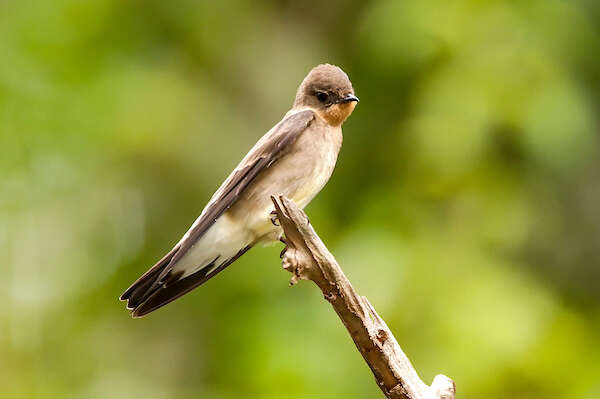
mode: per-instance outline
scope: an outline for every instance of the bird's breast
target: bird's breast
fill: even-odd
[[[304,208],[324,186],[332,175],[342,143],[342,137],[341,128],[327,126],[317,122],[300,135],[296,141],[277,162],[260,174],[243,195],[235,206],[228,212],[234,219],[243,220],[247,227],[255,232],[256,237],[272,236],[275,230],[280,230],[271,223],[269,214],[274,209],[270,196],[283,195],[293,200],[300,208]]]
[[[303,134],[294,145],[292,152],[289,157],[289,167],[292,172],[294,183],[290,184],[290,189],[287,196],[294,200],[300,208],[304,208],[324,186],[331,176],[335,167],[342,141],[342,136],[340,128],[326,126],[320,126],[308,131]]]

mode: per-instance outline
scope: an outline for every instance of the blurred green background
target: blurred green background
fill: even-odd
[[[332,181],[306,210],[315,227],[361,294],[367,296],[388,324],[426,383],[440,372],[455,378],[460,398],[600,398],[600,3],[595,0],[452,1],[442,0],[287,2],[96,0],[0,1],[0,398],[382,398],[369,371],[333,311],[310,282],[288,288],[289,274],[280,269],[279,246],[255,249],[204,287],[146,318],[133,321],[117,298],[128,285],[173,246],[200,212],[213,192],[246,152],[290,108],[297,85],[314,65],[327,61],[347,71],[362,102],[344,126],[344,145]]]

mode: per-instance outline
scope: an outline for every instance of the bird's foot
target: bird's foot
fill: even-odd
[[[280,253],[279,257],[282,259],[288,249],[288,246],[286,241],[284,237],[282,236],[280,236],[279,239],[280,242],[284,244],[284,247]]]
[[[281,225],[278,218],[277,213],[276,211],[272,211],[270,214],[270,220],[273,225],[278,227],[281,226]]]

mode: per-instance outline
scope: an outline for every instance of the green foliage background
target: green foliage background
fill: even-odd
[[[337,63],[349,73],[361,102],[344,127],[345,143],[332,181],[307,209],[313,224],[362,295],[366,295],[384,317],[425,381],[441,372],[456,379],[460,398],[599,398],[600,388],[600,6],[596,0],[432,0],[295,2],[90,0],[0,1],[0,387],[1,398],[381,398],[372,376],[329,306],[308,282],[290,289],[277,257],[280,246],[254,249],[226,272],[189,296],[142,320],[131,320],[117,296],[181,237],[213,192],[253,143],[287,112],[298,84],[313,65],[323,62]]]

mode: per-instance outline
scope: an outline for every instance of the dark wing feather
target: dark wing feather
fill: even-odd
[[[219,217],[233,205],[248,186],[263,170],[269,167],[286,153],[284,152],[310,124],[316,118],[312,110],[305,110],[291,115],[283,119],[256,144],[238,166],[217,191],[198,219],[182,240],[171,251],[127,289],[121,296],[120,300],[128,300],[128,308],[134,309],[141,305],[145,310],[149,306],[155,309],[179,297],[209,279],[235,260],[238,256],[233,258],[205,276],[198,277],[196,273],[178,282],[167,284],[168,288],[162,287],[165,279],[173,267],[216,221]],[[153,305],[145,305],[145,301],[152,301]],[[192,279],[196,274],[196,281],[192,284]],[[136,308],[134,314],[141,316]],[[152,310],[146,310],[145,314]]]

